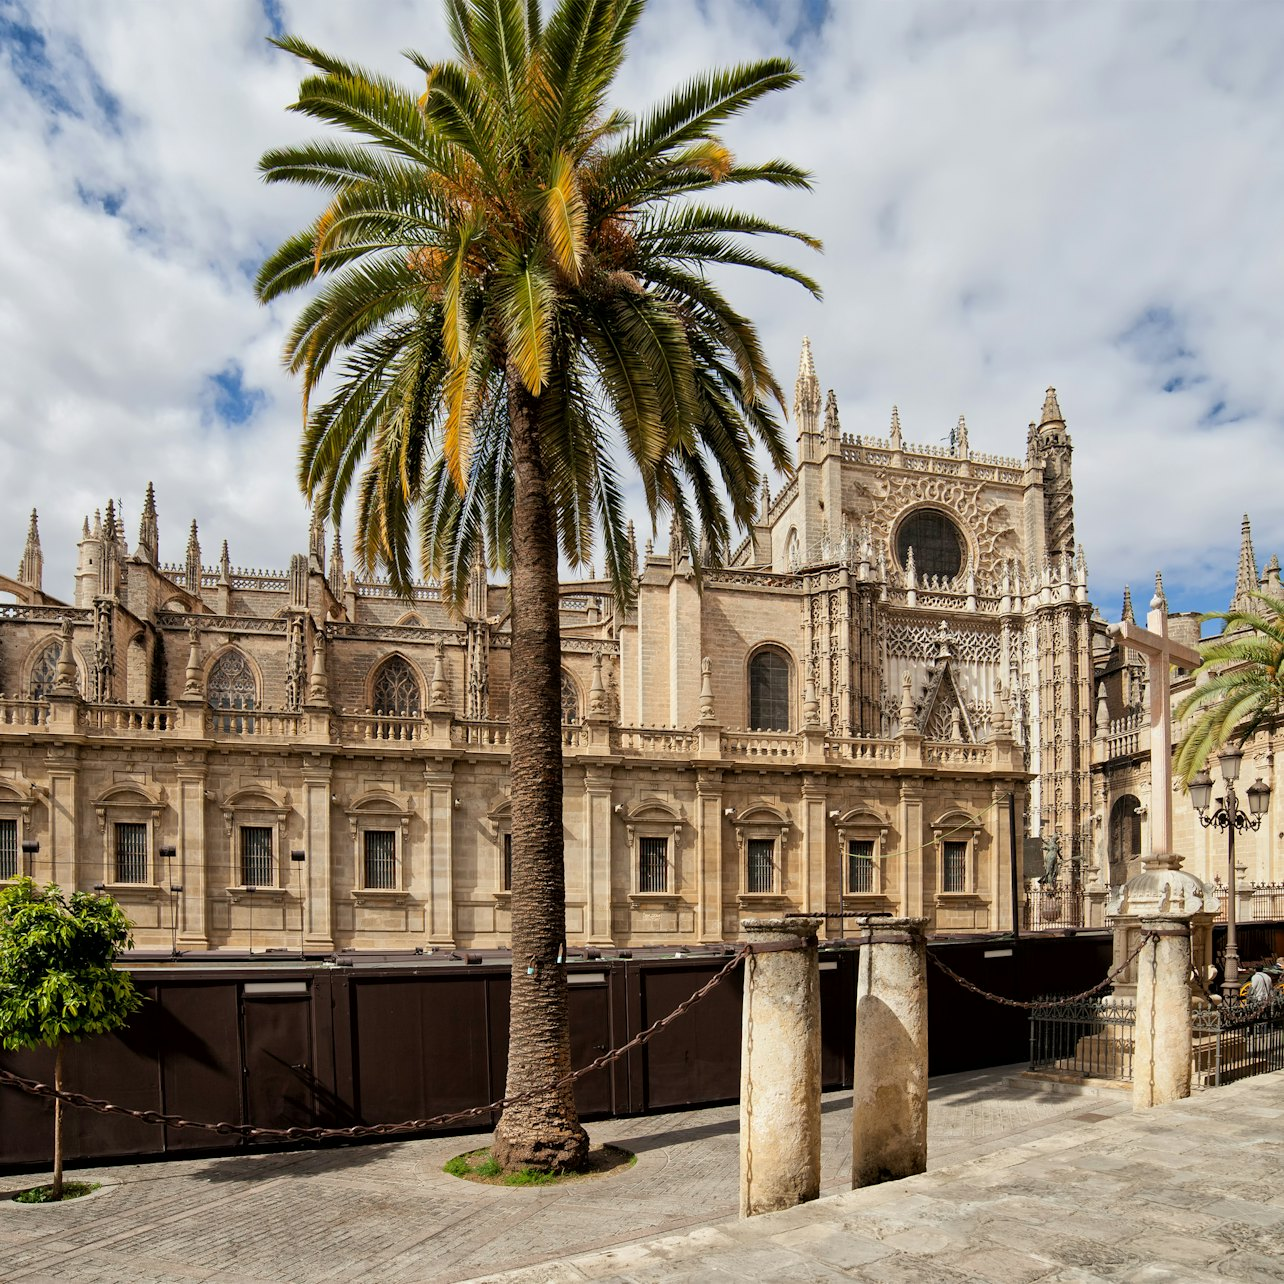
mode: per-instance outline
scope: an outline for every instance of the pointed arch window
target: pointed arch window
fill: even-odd
[[[30,699],[41,701],[48,699],[54,685],[58,660],[60,655],[60,643],[50,642],[40,653],[32,670],[30,684]]]
[[[788,731],[790,726],[790,690],[791,668],[790,661],[780,650],[765,649],[752,656],[749,667],[749,724],[751,730],[774,731]]]
[[[580,721],[578,688],[574,680],[567,672],[563,671],[561,675],[561,696],[562,718],[563,724],[571,725],[576,724]]]
[[[211,668],[207,685],[207,697],[209,706],[223,715],[215,719],[216,729],[235,733],[254,732],[254,719],[239,716],[239,711],[249,711],[257,708],[257,685],[253,671],[245,655],[235,648],[222,653]]]
[[[372,704],[376,714],[404,717],[416,717],[420,712],[420,688],[417,676],[411,666],[403,657],[395,655],[385,660],[376,673],[372,689]]]

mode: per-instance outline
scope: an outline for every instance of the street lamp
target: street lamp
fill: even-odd
[[[1222,989],[1224,998],[1229,1002],[1239,996],[1239,960],[1237,944],[1235,837],[1237,831],[1258,831],[1269,804],[1271,788],[1259,778],[1246,791],[1249,807],[1247,813],[1241,808],[1235,788],[1244,754],[1237,748],[1223,748],[1219,754],[1218,762],[1225,787],[1225,797],[1217,799],[1215,809],[1209,814],[1213,785],[1211,774],[1204,768],[1191,779],[1188,791],[1203,827],[1224,830],[1228,837],[1227,939]]]

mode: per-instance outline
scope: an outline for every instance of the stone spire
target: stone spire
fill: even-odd
[[[153,566],[158,563],[159,555],[158,521],[153,484],[148,481],[140,523],[137,554],[140,559]]]
[[[821,395],[809,339],[804,336],[800,357],[799,372],[796,380],[793,412],[799,436],[817,433],[821,407]]]
[[[98,585],[98,592],[103,595],[110,596],[115,594],[119,585],[118,575],[119,535],[114,501],[109,497],[100,533],[101,540]]]
[[[229,587],[231,586],[231,566],[228,542],[226,539],[222,541],[219,564],[220,574],[220,583]]]
[[[309,570],[324,574],[325,568],[325,522],[324,513],[318,509],[314,509],[311,516],[309,531]]]
[[[1121,620],[1125,622],[1136,623],[1129,584],[1124,586]]]
[[[1257,566],[1252,540],[1249,516],[1244,513],[1241,526],[1241,540],[1236,582],[1231,603],[1231,610],[1247,610],[1251,608],[1250,593],[1258,589],[1259,581]]]
[[[336,598],[341,597],[343,592],[344,572],[344,562],[339,528],[336,524],[331,545],[327,582],[332,592]]]
[[[466,610],[468,618],[478,621],[485,621],[488,617],[487,569],[482,549],[478,547],[470,569],[466,592]]]
[[[902,433],[898,408],[895,404],[892,408],[889,436],[889,444],[893,450],[902,450]]]
[[[1168,606],[1162,578],[1162,572],[1157,570],[1155,578],[1155,591],[1150,603],[1150,610],[1160,610],[1167,614]]]
[[[128,545],[124,523],[124,503],[123,498],[118,498],[116,507],[118,515],[118,519],[116,527],[119,556],[122,561],[128,558],[129,554]]]
[[[34,507],[30,516],[27,536],[21,563],[18,572],[18,579],[21,584],[37,590],[42,589],[42,576],[43,560],[39,537],[37,512]]]
[[[199,596],[202,564],[201,559],[201,551],[198,535],[197,521],[193,519],[191,523],[186,551],[185,566],[185,587],[194,596]]]
[[[1060,409],[1055,388],[1050,386],[1046,390],[1039,426],[1040,431],[1047,426],[1054,425],[1064,427],[1065,422]]]
[[[965,458],[969,455],[968,431],[964,415],[960,413],[954,433],[954,452],[957,456]]]

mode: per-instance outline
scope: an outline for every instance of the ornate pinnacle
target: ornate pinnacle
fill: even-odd
[[[593,659],[593,673],[589,696],[589,717],[599,718],[605,716],[607,711],[606,693],[602,672],[603,659],[601,651],[595,651]]]
[[[706,656],[701,660],[701,685],[699,701],[700,707],[700,722],[709,723],[714,722],[714,700],[711,677],[712,669],[712,663],[710,658]],[[600,657],[598,663],[598,671],[595,671],[595,682],[600,677]]]
[[[893,404],[891,416],[890,433],[890,443],[893,449],[900,449],[902,445],[902,433],[899,415],[898,407]]]
[[[912,674],[907,670],[902,677],[902,693],[899,714],[900,730],[902,735],[918,731],[913,693]]]
[[[955,452],[958,456],[965,457],[969,454],[968,431],[964,415],[960,413],[954,433],[954,442]]]
[[[809,338],[804,336],[800,358],[799,371],[795,386],[794,413],[799,432],[816,432],[821,404],[820,389],[811,350]]]
[[[1150,609],[1167,611],[1168,605],[1164,590],[1161,572],[1157,571],[1155,578],[1155,591],[1150,604]]]
[[[1121,619],[1126,622],[1135,623],[1135,614],[1129,585],[1124,585]]]
[[[19,582],[31,588],[40,589],[42,577],[42,555],[39,536],[37,512],[33,507],[30,517],[27,537],[22,559],[18,573]]]
[[[433,672],[430,689],[430,702],[433,707],[440,708],[445,707],[449,702],[449,691],[445,676],[444,657],[444,649],[442,641],[439,637],[435,644]]]
[[[1051,386],[1047,388],[1040,419],[1039,428],[1049,425],[1057,424],[1064,427],[1064,420],[1058,402],[1055,388]]]
[[[1248,514],[1244,514],[1241,526],[1241,541],[1236,581],[1231,604],[1231,610],[1245,610],[1249,604],[1249,594],[1258,587],[1259,580],[1252,540],[1250,521]]]
[[[824,422],[825,426],[825,434],[827,438],[836,441],[840,439],[840,427],[837,401],[834,389],[829,389],[826,397]]]

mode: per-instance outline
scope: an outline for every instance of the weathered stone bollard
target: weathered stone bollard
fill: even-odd
[[[1136,1021],[1133,1066],[1133,1108],[1143,1109],[1190,1096],[1192,1043],[1191,996],[1189,982],[1191,962],[1190,920],[1187,915],[1148,915],[1140,920],[1141,931],[1158,933],[1158,939],[1147,940],[1137,961]]]
[[[818,1197],[820,1184],[821,1052],[817,934],[822,920],[818,918],[743,919],[742,938],[748,944],[769,949],[750,955],[745,964],[740,1112],[740,1216],[746,1217],[791,1207]]]
[[[924,1172],[926,1167],[928,1050],[925,918],[874,919],[858,919],[861,929],[856,1018],[852,1128],[852,1187],[859,1188]]]

